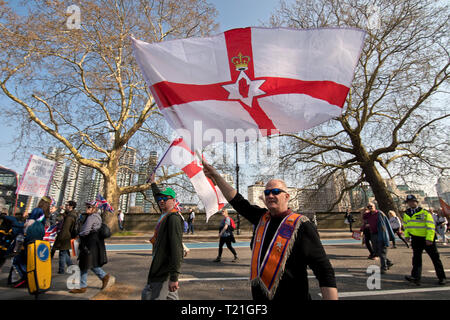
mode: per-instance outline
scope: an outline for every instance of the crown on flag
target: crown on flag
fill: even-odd
[[[248,69],[248,65],[250,60],[250,57],[248,56],[243,56],[241,52],[236,56],[231,58],[231,62],[235,65],[237,71],[244,71]]]

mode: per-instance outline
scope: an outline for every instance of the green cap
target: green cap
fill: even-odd
[[[176,198],[176,194],[174,190],[171,188],[169,187],[167,188],[163,191],[159,192],[158,195],[163,195],[170,196],[175,199]]]

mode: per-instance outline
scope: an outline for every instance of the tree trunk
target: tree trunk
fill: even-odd
[[[117,173],[108,177],[104,177],[105,180],[104,185],[104,197],[108,202],[114,209],[115,211],[112,213],[105,211],[103,215],[104,222],[107,224],[113,233],[118,231],[117,209],[119,205],[119,200],[120,196],[119,189],[117,183]]]
[[[386,214],[391,210],[398,212],[397,207],[384,181],[375,165],[375,162],[370,159],[370,157],[362,143],[360,136],[355,134],[349,134],[350,138],[354,147],[354,153],[356,156],[365,177],[365,181],[369,183],[376,200],[378,204],[378,208]]]
[[[108,174],[104,176],[104,194],[103,196],[114,209],[115,210],[113,213],[107,212],[104,213],[103,218],[105,222],[110,228],[112,233],[117,232],[119,229],[118,225],[117,212],[119,205],[120,192],[119,187],[117,181],[118,170],[119,164],[119,157],[121,149],[117,150],[113,150],[111,153],[107,166]]]
[[[382,211],[387,214],[389,210],[393,210],[398,212],[397,207],[388,189],[386,184],[382,178],[378,170],[373,162],[367,162],[369,163],[362,164],[361,167],[365,175],[365,179],[369,184],[373,192],[379,208]]]

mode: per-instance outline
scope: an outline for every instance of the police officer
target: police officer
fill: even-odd
[[[408,208],[403,217],[405,229],[405,238],[409,239],[411,236],[411,244],[413,251],[413,257],[412,261],[413,267],[411,272],[411,276],[405,276],[406,280],[417,285],[420,285],[422,266],[422,254],[424,249],[430,257],[433,263],[440,285],[445,285],[446,281],[446,278],[443,266],[439,256],[435,242],[435,224],[432,215],[424,209],[418,206],[418,199],[413,195],[408,195],[405,202],[407,203]]]

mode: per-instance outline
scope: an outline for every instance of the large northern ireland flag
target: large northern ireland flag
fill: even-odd
[[[278,132],[283,133],[291,133],[310,128],[341,114],[353,77],[364,40],[365,32],[358,29],[346,28],[330,28],[299,30],[280,28],[271,29],[250,27],[230,30],[215,36],[206,38],[191,38],[150,44],[133,38],[134,53],[146,81],[161,111],[174,129],[187,129],[190,133],[194,133],[194,121],[201,121],[203,131],[212,128],[221,130],[225,142],[232,142],[226,133],[226,129],[254,129],[264,136]]]

